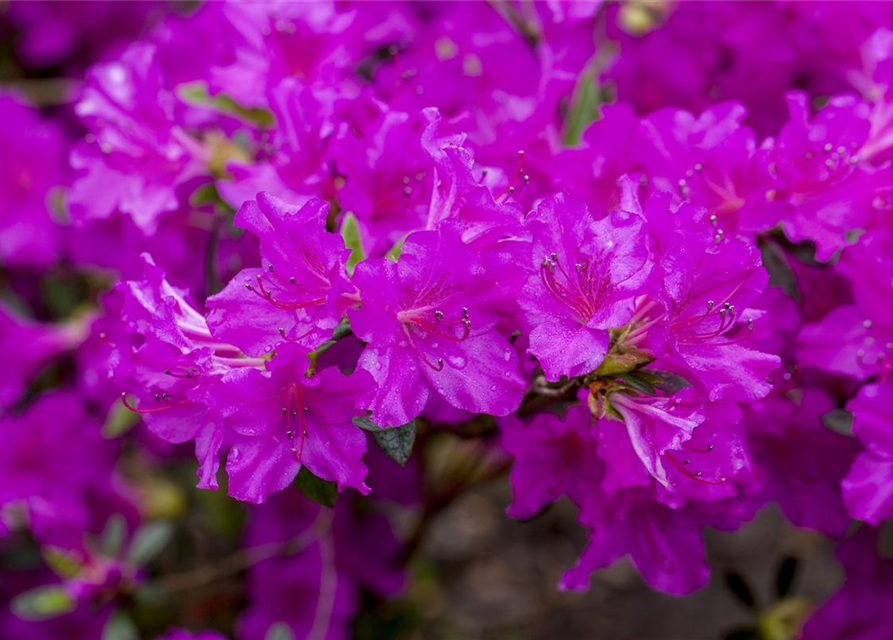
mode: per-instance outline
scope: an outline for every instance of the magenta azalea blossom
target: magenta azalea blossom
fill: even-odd
[[[257,198],[244,204],[235,218],[236,224],[250,231],[260,239],[262,267],[243,270],[232,279],[226,289],[208,300],[208,322],[215,337],[238,346],[247,354],[258,356],[268,353],[279,343],[296,343],[313,348],[330,336],[345,309],[345,302],[338,297],[345,289],[347,251],[341,237],[326,231],[327,204],[315,198],[299,208],[262,192]]]
[[[382,426],[403,425],[420,414],[432,393],[440,396],[455,408],[501,416],[506,415],[518,407],[525,384],[519,374],[517,353],[494,327],[496,320],[484,305],[485,285],[490,276],[482,267],[474,250],[463,244],[457,230],[443,225],[438,231],[416,232],[407,239],[398,262],[382,259],[369,260],[359,264],[351,282],[359,289],[362,307],[348,311],[353,331],[368,344],[357,365],[372,374],[378,386],[371,408],[374,422]]]
[[[234,370],[224,375],[220,384],[208,389],[203,398],[212,414],[220,417],[230,434],[231,448],[225,466],[230,479],[229,493],[236,498],[261,503],[270,494],[284,489],[304,465],[317,476],[337,483],[339,488],[352,487],[366,494],[369,490],[364,481],[368,470],[361,460],[366,447],[366,435],[351,422],[352,417],[360,415],[374,389],[371,377],[364,370],[347,377],[331,367],[307,377],[309,362],[307,350],[295,345],[282,345],[264,372],[250,367]]]
[[[633,315],[635,298],[650,269],[648,239],[642,220],[635,212],[619,210],[600,220],[594,220],[585,205],[560,195],[542,203],[528,218],[527,225],[533,237],[533,269],[522,292],[520,303],[531,329],[529,352],[537,357],[549,380],[557,380],[562,376],[577,376],[594,370],[603,360],[609,345],[609,329],[624,326]]]

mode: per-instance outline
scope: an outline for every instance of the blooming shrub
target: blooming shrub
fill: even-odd
[[[415,574],[407,571],[433,516],[472,485],[506,474],[513,490],[508,517],[529,520],[566,495],[590,541],[556,588],[585,591],[594,572],[628,557],[648,586],[680,596],[704,588],[711,574],[702,533],[737,530],[773,502],[793,526],[820,532],[836,545],[847,579],[828,602],[808,604],[787,594],[735,637],[870,640],[893,637],[888,522],[893,516],[893,106],[893,5],[864,3],[505,2],[10,3],[2,16],[0,73],[10,81],[0,96],[0,359],[0,578],[2,638],[332,639],[364,636],[355,620],[376,600],[397,597]],[[216,583],[222,592],[198,615],[179,600]]]

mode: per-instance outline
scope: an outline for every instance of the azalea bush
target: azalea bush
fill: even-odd
[[[571,504],[588,543],[576,548],[577,562],[558,568],[557,591],[585,591],[607,566],[628,561],[651,589],[680,597],[704,588],[711,575],[703,533],[740,530],[764,509],[777,510],[795,528],[818,532],[836,552],[845,576],[814,600],[793,591],[795,558],[781,563],[776,601],[758,604],[746,579],[731,572],[725,580],[752,615],[727,638],[866,640],[893,638],[893,563],[888,519],[893,517],[893,58],[893,5],[849,2],[497,2],[11,2],[0,13],[0,361],[0,639],[263,640],[417,637],[418,600],[405,595],[426,580],[425,541],[449,505],[484,484],[511,485],[507,518],[532,521],[558,501]]]

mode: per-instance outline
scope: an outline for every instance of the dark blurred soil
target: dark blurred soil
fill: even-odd
[[[800,560],[793,593],[819,602],[835,590],[842,576],[828,541],[821,535],[794,529],[786,523],[772,506],[735,534],[709,530],[706,537],[713,576],[708,587],[686,598],[672,597],[650,591],[627,560],[596,574],[587,593],[563,593],[554,588],[562,571],[573,564],[585,544],[585,531],[575,522],[576,508],[563,500],[529,523],[513,521],[503,515],[512,495],[504,478],[469,492],[436,518],[420,555],[430,564],[416,569],[420,577],[408,596],[417,606],[423,623],[413,637],[422,640],[719,640],[736,627],[753,623],[753,617],[728,588],[724,575],[727,570],[742,574],[763,606],[770,602],[779,563],[789,554]]]

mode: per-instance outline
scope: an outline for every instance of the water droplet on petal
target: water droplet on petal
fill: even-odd
[[[512,349],[510,348],[506,348],[504,352],[504,358],[506,361],[510,361],[512,353]]]
[[[496,391],[497,389],[497,385],[493,384],[490,388],[490,391]]]

